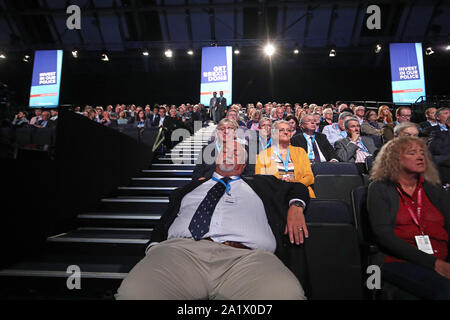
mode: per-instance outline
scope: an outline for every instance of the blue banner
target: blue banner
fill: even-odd
[[[217,92],[217,97],[219,97],[219,92],[223,90],[228,105],[232,104],[232,47],[228,46],[226,47],[206,47],[202,48],[201,86],[200,91],[200,102],[208,107],[210,103],[210,100],[213,96],[213,92]]]
[[[392,88],[393,102],[404,103],[413,103],[420,97],[426,95],[425,90],[425,81],[422,48],[422,43],[392,43],[390,46],[390,56],[391,70]]]
[[[32,108],[53,108],[58,106],[59,102],[61,77],[63,50],[44,50],[35,52],[31,89],[30,92],[30,99],[29,106]]]

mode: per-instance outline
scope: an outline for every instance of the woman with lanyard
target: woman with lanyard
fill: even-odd
[[[271,130],[272,122],[269,118],[265,117],[262,117],[259,122],[257,139],[257,154],[258,154],[271,146],[272,141],[271,136]]]
[[[439,175],[424,142],[417,137],[399,137],[388,142],[380,151],[371,170],[371,178],[373,182],[369,185],[368,196],[368,208],[370,223],[376,241],[382,250],[380,254],[378,264],[382,264],[382,276],[391,283],[420,298],[429,299],[450,299],[450,264],[448,260],[448,245],[450,229],[450,197],[443,190],[440,185]]]
[[[309,159],[304,149],[299,147],[295,147],[290,145],[291,128],[290,123],[284,120],[280,120],[275,122],[272,126],[272,138],[277,138],[272,141],[272,146],[263,151],[258,155],[255,170],[255,174],[272,175],[284,181],[301,183],[308,187],[310,197],[316,198],[311,187],[314,182],[314,178]]]

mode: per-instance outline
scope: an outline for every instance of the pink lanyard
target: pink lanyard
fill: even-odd
[[[419,228],[422,234],[423,235],[424,235],[424,231],[421,226],[419,222],[423,205],[422,202],[422,187],[419,187],[419,189],[417,193],[417,216],[414,212],[411,206],[407,202],[404,196],[402,191],[397,187],[397,189],[399,193],[403,203],[407,209],[413,221]]]

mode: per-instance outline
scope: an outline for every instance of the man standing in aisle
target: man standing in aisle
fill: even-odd
[[[227,107],[227,101],[225,97],[222,95],[224,94],[223,91],[221,91],[219,92],[220,96],[221,97],[217,98],[216,105],[216,118],[217,122],[221,120],[225,115],[225,111]]]

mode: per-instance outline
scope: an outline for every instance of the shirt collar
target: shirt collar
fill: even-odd
[[[220,179],[224,178],[225,177],[221,175],[216,172],[214,172],[213,175],[215,178]],[[239,178],[239,176],[230,176],[231,179],[235,179]]]

